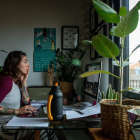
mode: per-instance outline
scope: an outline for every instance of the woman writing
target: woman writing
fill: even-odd
[[[3,115],[8,115],[6,120],[6,116],[3,118],[5,118],[5,122],[2,118],[2,122],[0,122],[1,126],[0,131],[0,139],[8,140],[12,140],[15,136],[15,133],[13,133],[17,131],[13,131],[12,133],[3,129],[3,125],[8,121],[9,115],[15,115],[22,114],[33,113],[38,110],[37,109],[30,105],[30,100],[27,89],[27,80],[29,73],[29,65],[28,60],[25,53],[24,53],[20,51],[14,51],[10,53],[9,53],[6,59],[5,60],[3,69],[1,73],[0,74],[0,114],[1,118]],[[31,136],[32,135],[33,136],[34,131],[28,131],[28,136],[25,132],[26,131],[27,133],[27,130],[20,130],[23,133],[19,132],[17,138],[18,139],[25,139],[25,136],[24,138],[23,134],[30,139],[32,139]],[[53,135],[48,134],[51,136]],[[48,130],[47,133],[49,133]]]

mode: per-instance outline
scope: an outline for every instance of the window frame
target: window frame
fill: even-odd
[[[128,10],[129,12],[129,1],[127,0],[113,0],[109,2],[109,4],[113,9],[117,11],[118,14],[119,12],[119,8],[123,6],[125,6]],[[123,87],[125,90],[128,86],[129,88],[129,65],[125,67],[124,68],[125,73],[123,75]],[[140,94],[133,91],[127,91],[123,93],[123,98],[128,98],[140,100]],[[124,61],[129,55],[129,36],[127,36],[125,37],[124,50]],[[113,85],[111,86],[116,90],[114,91],[118,91],[119,88],[118,79],[111,76],[109,76],[109,83]],[[119,68],[117,66],[113,66],[112,64],[112,60],[114,59],[110,58],[109,61],[109,70],[110,72],[116,74],[114,75],[119,75]],[[111,36],[108,37],[113,41],[113,42],[117,44],[117,46],[120,46],[120,38]],[[113,24],[109,24],[109,30],[114,26]],[[119,60],[119,57],[116,58]]]

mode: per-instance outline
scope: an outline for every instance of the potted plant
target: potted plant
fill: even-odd
[[[132,100],[126,100],[122,101],[122,93],[132,88],[128,87],[127,89],[123,89],[123,68],[127,65],[129,64],[128,59],[132,54],[135,51],[140,47],[140,45],[137,46],[126,60],[123,59],[123,53],[125,37],[131,33],[136,29],[138,22],[138,11],[140,8],[140,2],[137,3],[136,6],[127,13],[127,9],[125,7],[121,7],[119,11],[119,14],[113,9],[104,3],[98,0],[93,0],[93,5],[97,13],[105,22],[112,23],[116,23],[117,25],[111,28],[110,33],[110,35],[119,37],[121,40],[121,44],[120,51],[118,46],[108,38],[105,36],[101,34],[99,34],[92,38],[92,41],[88,41],[86,40],[82,42],[86,43],[90,43],[94,48],[101,56],[109,58],[113,58],[114,60],[113,64],[118,66],[120,70],[120,72],[119,76],[113,74],[108,71],[100,70],[102,71],[93,71],[84,73],[79,77],[85,77],[98,73],[102,73],[109,74],[117,78],[118,80],[119,88],[118,92],[119,96],[118,100],[106,99],[100,101],[101,109],[101,119],[103,132],[110,137],[114,139],[128,140],[130,127],[127,115],[127,109],[140,105],[140,101]],[[115,58],[120,55],[120,59],[119,61]]]
[[[78,46],[74,49],[70,51],[65,52],[61,51],[60,51],[59,47],[56,51],[56,59],[52,59],[54,60],[51,62],[56,68],[53,68],[56,70],[57,74],[57,78],[59,82],[61,89],[64,95],[64,97],[67,97],[69,101],[72,100],[72,92],[70,91],[74,90],[74,88],[73,84],[77,78],[80,71],[81,61],[80,61],[84,55],[86,51],[80,50],[79,49],[80,44],[79,46]]]
[[[0,68],[0,72],[1,72],[3,67],[1,65]],[[2,50],[0,50],[2,52],[8,53],[6,51]]]

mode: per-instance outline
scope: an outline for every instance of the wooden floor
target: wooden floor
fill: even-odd
[[[107,138],[102,132],[102,128],[89,128],[89,132],[92,140],[112,140],[114,139]],[[130,134],[129,139],[130,140],[135,140],[133,136],[133,135]]]

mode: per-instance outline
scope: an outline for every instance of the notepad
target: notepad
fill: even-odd
[[[48,127],[49,123],[49,121],[47,117],[43,118],[27,118],[23,117],[25,118],[19,117],[15,117],[15,116],[5,125],[8,126],[22,126],[37,127]]]
[[[88,107],[80,111],[84,114],[79,114],[78,112],[74,111],[68,111],[70,110],[66,111],[66,118],[69,119],[73,119],[85,117],[93,115],[100,114],[101,110],[100,112],[100,104],[97,104],[97,105],[90,107]]]

